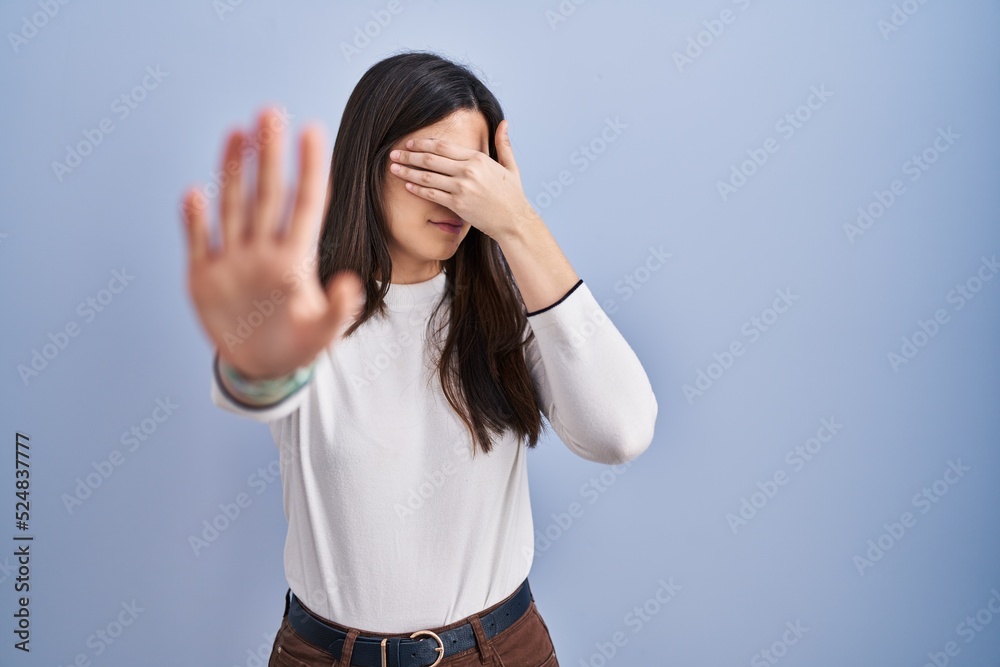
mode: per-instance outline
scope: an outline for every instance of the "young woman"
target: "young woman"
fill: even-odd
[[[258,118],[259,161],[255,192],[244,193],[241,157],[250,138],[233,131],[222,156],[226,178],[219,196],[221,239],[213,248],[205,212],[207,200],[196,188],[186,193],[184,217],[189,247],[189,292],[203,326],[216,348],[211,388],[217,406],[268,425],[279,451],[287,534],[285,545],[285,611],[269,664],[392,667],[447,666],[557,667],[554,645],[527,583],[535,549],[525,452],[537,444],[544,416],[571,452],[596,463],[620,464],[639,456],[651,443],[658,404],[639,360],[571,266],[524,194],[499,101],[470,70],[435,54],[409,51],[378,62],[362,76],[345,107],[325,182],[321,128],[308,126],[300,139],[299,181],[288,207],[281,175],[282,131],[270,109]],[[318,247],[311,239],[322,219]]]

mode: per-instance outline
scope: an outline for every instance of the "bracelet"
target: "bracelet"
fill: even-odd
[[[220,370],[225,376],[234,390],[257,403],[275,403],[287,397],[309,382],[315,372],[316,360],[308,366],[299,368],[281,377],[272,379],[249,379],[242,375],[233,367],[220,357],[218,361]]]

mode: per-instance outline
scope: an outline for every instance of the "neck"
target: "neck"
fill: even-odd
[[[431,279],[439,274],[443,269],[443,263],[437,260],[436,262],[424,263],[419,266],[410,267],[393,262],[391,283],[403,285],[424,282]],[[376,270],[374,278],[382,283],[382,278],[380,272]]]

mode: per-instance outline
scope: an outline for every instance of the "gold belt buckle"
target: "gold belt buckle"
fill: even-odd
[[[433,649],[439,654],[436,660],[429,667],[436,667],[443,659],[444,649],[443,642],[437,634],[429,630],[421,630],[410,635],[411,639],[415,638],[420,635],[428,635],[434,638],[439,645]],[[384,638],[381,642],[381,659],[382,667],[387,667],[386,644],[389,638]]]

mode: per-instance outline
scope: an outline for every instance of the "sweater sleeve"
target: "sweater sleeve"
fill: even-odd
[[[307,394],[307,390],[311,383],[315,381],[315,372],[308,383],[300,387],[294,392],[277,403],[267,406],[257,406],[246,403],[231,393],[222,382],[220,374],[218,353],[216,353],[213,360],[211,387],[211,397],[214,404],[227,411],[249,419],[264,423],[274,422],[291,414],[300,407]]]
[[[658,407],[648,376],[633,350],[605,313],[581,278],[565,296],[546,308],[528,314],[527,321],[535,337],[526,347],[526,361],[539,396],[540,408],[556,433],[570,450],[587,460],[607,464],[620,464],[634,459],[647,449],[652,440]]]

